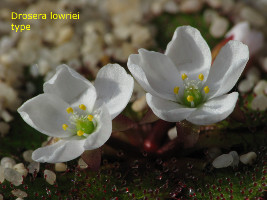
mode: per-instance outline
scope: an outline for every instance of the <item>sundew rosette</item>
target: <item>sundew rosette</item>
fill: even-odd
[[[201,125],[206,125],[218,122],[226,118],[234,109],[238,96],[238,92],[227,93],[233,88],[241,74],[249,58],[249,54],[248,47],[242,43],[237,41],[229,41],[220,51],[213,64],[212,62],[210,49],[198,30],[189,26],[183,26],[177,28],[172,39],[168,45],[165,54],[160,53],[143,49],[139,49],[139,54],[131,54],[127,64],[130,71],[134,77],[147,92],[146,97],[148,105],[157,116],[165,121],[176,122],[186,120],[194,124]]]
[[[32,159],[38,162],[47,162],[51,163],[60,162],[65,162],[74,159],[82,154],[86,150],[91,150],[101,147],[109,138],[112,131],[112,121],[126,106],[132,94],[134,81],[132,77],[126,73],[125,69],[117,64],[111,64],[104,66],[98,73],[94,85],[82,76],[64,64],[58,67],[56,73],[51,79],[44,83],[43,89],[44,93],[37,96],[25,102],[18,110],[22,118],[31,126],[47,136],[51,136],[57,138],[57,142],[51,145],[45,147],[39,148],[32,153]]]

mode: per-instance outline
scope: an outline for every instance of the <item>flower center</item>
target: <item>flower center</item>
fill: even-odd
[[[73,111],[75,110],[71,107],[68,107],[66,110],[69,115],[70,113],[69,123],[67,124],[63,124],[62,126],[63,130],[68,131],[72,133],[75,135],[82,137],[86,137],[93,133],[96,127],[96,122],[93,115],[89,114],[89,112],[85,109],[87,109],[85,105],[84,104],[80,104],[79,107],[79,109],[83,111],[78,112],[80,113]]]
[[[206,95],[209,91],[209,87],[207,86],[206,86],[203,88],[201,81],[205,80],[204,79],[204,75],[203,74],[199,74],[198,78],[200,79],[198,80],[189,80],[186,74],[182,74],[182,76],[181,77],[184,82],[184,92],[181,99],[180,98],[181,103],[187,106],[188,107],[196,107],[202,103],[204,99],[204,96],[202,91],[201,93],[202,87],[204,92]],[[176,95],[178,95],[179,89],[178,85],[174,90],[173,90]]]

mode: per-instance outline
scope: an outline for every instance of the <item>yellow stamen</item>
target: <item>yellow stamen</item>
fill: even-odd
[[[68,127],[68,125],[67,124],[63,124],[62,127],[64,131],[65,129],[65,132]]]
[[[198,77],[202,82],[204,80],[204,76],[201,72],[201,75],[200,73]]]
[[[182,77],[182,80],[184,80],[188,77],[187,76],[184,72],[181,77]]]
[[[189,95],[188,97],[187,95],[187,100],[188,102],[192,102],[194,99],[194,97]]]
[[[89,121],[92,121],[94,117],[92,116],[94,115],[88,115],[88,117],[87,117]]]
[[[210,90],[208,86],[205,86],[204,89],[204,91],[206,94],[209,93],[209,89]]]
[[[81,136],[85,133],[81,130],[78,130],[77,133],[78,136]]]
[[[173,91],[175,93],[173,94],[178,94],[179,90],[179,87],[175,87]]]
[[[86,110],[86,106],[84,104],[80,104],[79,107],[81,110]]]
[[[70,107],[69,107],[66,109],[67,113],[73,113],[73,109]]]

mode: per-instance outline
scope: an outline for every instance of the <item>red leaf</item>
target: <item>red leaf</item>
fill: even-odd
[[[125,131],[130,129],[136,126],[137,126],[136,122],[133,121],[127,117],[123,115],[118,115],[117,117],[112,120],[112,132]]]
[[[140,124],[152,123],[158,121],[156,120],[160,120],[159,119],[153,112],[150,108],[149,109],[145,115],[140,122]]]
[[[101,161],[101,146],[100,148],[93,150],[88,150],[84,151],[84,152],[81,156],[84,161],[88,166],[88,168],[94,171],[98,171],[100,167]]]

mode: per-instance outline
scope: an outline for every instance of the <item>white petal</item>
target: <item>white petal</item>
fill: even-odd
[[[112,130],[112,126],[111,117],[108,110],[104,104],[100,109],[100,113],[96,116],[97,126],[96,131],[87,137],[84,145],[84,149],[87,150],[92,150],[101,147],[109,138],[111,134]]]
[[[79,101],[89,107],[93,107],[93,105],[96,99],[96,92],[94,87],[89,81],[72,69],[70,68],[66,65],[60,65],[57,69],[56,74],[48,81],[44,84],[44,93],[49,93],[54,94],[58,96],[68,103],[71,104],[75,103],[75,102]],[[80,97],[81,99],[86,101],[81,102]],[[87,97],[91,97],[89,98],[87,100]]]
[[[138,54],[133,54],[129,57],[128,62],[128,67],[132,74],[142,87],[148,92],[156,96],[160,97],[164,99],[175,100],[175,96],[173,92],[174,87],[179,86],[180,88],[183,87],[183,83],[181,79],[181,75],[172,62],[168,57],[163,54],[151,51],[148,51],[144,49],[140,49]]]
[[[229,116],[232,112],[235,106],[236,102],[238,98],[238,94],[237,92],[233,92],[233,93],[214,98],[208,101],[201,106],[196,111],[192,112],[190,116],[186,118],[189,121],[194,124],[201,125],[207,125],[215,123],[220,121],[224,119]]]
[[[212,66],[207,80],[205,84],[211,89],[208,95],[209,99],[218,96],[220,96],[228,92],[233,88],[245,67],[246,64],[249,58],[249,54],[248,47],[242,43],[237,41],[229,41],[221,50],[217,56]]]
[[[154,113],[156,115],[161,119],[171,122],[177,122],[183,120],[189,116],[195,109],[196,108],[188,108],[184,106],[174,102],[168,100],[162,99],[158,97],[152,96],[151,94],[147,93],[146,95],[147,103]]]
[[[37,130],[49,136],[58,137],[67,137],[71,134],[62,129],[62,125],[69,121],[68,120],[66,109],[69,105],[58,97],[53,94],[41,94],[25,102],[18,110],[20,114],[24,121]]]
[[[97,100],[100,100],[105,103],[110,113],[111,117],[111,119],[115,118],[126,106],[130,99],[132,94],[134,85],[134,81],[132,77],[128,75],[124,68],[117,64],[109,64],[100,69],[100,70],[97,75],[94,86],[95,86],[97,93]]]
[[[81,155],[84,151],[83,145],[85,141],[86,140],[61,140],[49,146],[48,146],[36,149],[33,153],[32,155],[32,159],[37,162],[42,162],[40,163],[46,162],[51,163],[66,162],[74,159]]]
[[[246,22],[242,22],[237,24],[228,32],[227,31],[226,37],[230,37],[233,36],[233,40],[237,40],[242,42],[243,41],[246,39],[250,31],[250,27],[249,23],[245,21]]]
[[[193,79],[198,80],[198,76],[201,72],[204,76],[204,81],[207,78],[211,64],[211,53],[209,47],[206,42],[203,38],[198,30],[192,27],[188,26],[177,27],[172,39],[169,43],[166,50],[165,54],[171,59],[178,69],[180,73],[186,73],[189,79]]]

